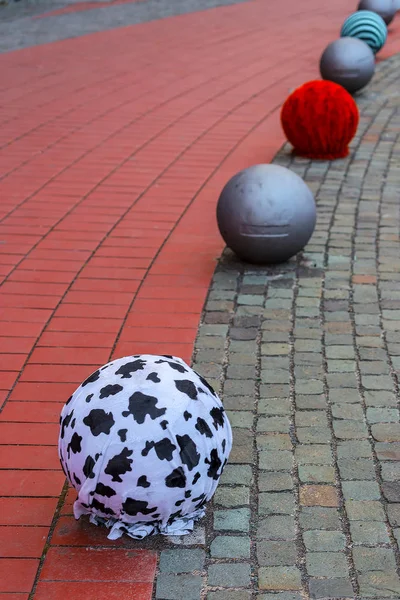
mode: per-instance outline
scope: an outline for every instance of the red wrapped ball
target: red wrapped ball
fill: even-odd
[[[301,156],[314,159],[331,160],[346,157],[349,152],[348,144],[355,135],[359,120],[359,113],[357,105],[351,95],[341,86],[333,82],[325,80],[316,80],[307,83],[296,89],[286,100],[281,111],[281,123],[287,139],[294,147],[294,152]]]

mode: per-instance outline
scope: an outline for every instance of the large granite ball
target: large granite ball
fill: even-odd
[[[375,70],[375,57],[370,47],[362,41],[356,38],[346,37],[342,37],[329,44],[321,56],[320,65],[320,72],[323,79],[332,81],[344,87],[350,93],[355,93],[367,85],[373,77]]]
[[[309,188],[297,174],[281,166],[266,164],[260,164],[248,168],[238,173],[230,179],[223,189],[217,204],[217,221],[220,232],[226,244],[242,259],[250,263],[261,264],[268,264],[284,262],[302,250],[312,235],[316,221],[316,208],[313,196]]]

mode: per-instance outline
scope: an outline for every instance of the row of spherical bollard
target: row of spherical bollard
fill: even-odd
[[[79,494],[74,506],[75,518],[87,513],[92,523],[105,525],[110,529],[109,538],[116,539],[124,533],[138,540],[156,533],[167,535],[181,535],[191,532],[195,521],[204,516],[204,505],[214,494],[232,446],[231,427],[218,396],[207,382],[180,359],[172,356],[135,355],[113,361],[98,369],[81,384],[63,408],[60,422],[59,455],[66,477]],[[347,156],[349,143],[356,131],[360,114],[350,94],[367,85],[373,75],[375,66],[374,55],[385,44],[387,33],[386,25],[393,19],[395,6],[393,0],[361,0],[358,12],[350,16],[343,25],[340,39],[330,44],[321,56],[320,69],[323,80],[308,82],[293,92],[282,106],[281,120],[284,131],[297,154],[315,159],[332,160]],[[316,205],[311,191],[300,177],[288,169],[274,165],[254,165],[238,173],[224,186],[217,205],[217,219],[220,232],[227,245],[243,260],[256,264],[272,264],[286,261],[304,248],[313,233],[316,221]]]
[[[346,157],[349,152],[349,145],[357,130],[359,119],[359,111],[351,95],[366,86],[372,78],[375,71],[375,55],[383,46],[387,38],[387,26],[400,8],[400,0],[360,0],[357,11],[345,20],[341,30],[341,37],[329,44],[321,56],[320,65],[321,80],[308,82],[295,90],[286,100],[281,111],[281,125],[296,154],[313,159],[332,160]],[[220,196],[217,207],[217,220],[220,232],[227,245],[243,260],[256,264],[270,264],[284,262],[299,252],[309,240],[314,230],[316,219],[316,208],[311,192],[302,179],[287,169],[271,165],[256,165],[237,174],[227,183]]]

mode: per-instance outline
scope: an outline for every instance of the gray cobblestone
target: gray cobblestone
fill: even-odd
[[[379,63],[373,82],[366,93],[356,97],[362,113],[352,154],[342,162],[315,162],[293,157],[285,148],[274,161],[298,172],[315,191],[318,207],[318,222],[312,239],[302,255],[280,266],[253,266],[241,263],[227,250],[222,256],[200,329],[197,362],[222,389],[225,408],[233,426],[234,444],[229,463],[214,498],[213,522],[207,527],[211,559],[206,586],[226,588],[217,590],[203,587],[202,596],[212,600],[301,600],[309,585],[309,600],[338,599],[380,600],[400,597],[393,576],[400,554],[394,539],[400,539],[400,437],[397,389],[393,369],[400,373],[400,266],[397,224],[400,214],[397,191],[400,118],[396,74],[400,61],[396,57],[390,70],[391,61]],[[227,573],[236,564],[253,568],[245,573],[245,590],[233,590]],[[365,134],[370,137],[358,147]]]

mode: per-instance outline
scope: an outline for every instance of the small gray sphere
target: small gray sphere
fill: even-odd
[[[313,195],[303,180],[296,174],[281,166],[266,164],[259,164],[243,170],[231,178],[222,190],[217,206],[217,221],[220,232],[226,244],[243,260],[255,264],[270,264],[284,262],[302,250],[309,240],[314,230],[316,219],[316,207]]]
[[[396,9],[394,0],[360,0],[358,6],[358,10],[368,10],[376,13],[381,16],[384,21],[386,25],[390,24],[394,17],[396,12]]]
[[[344,87],[348,92],[353,93],[361,89],[367,85],[373,77],[375,70],[375,59],[374,54],[369,46],[364,42],[356,38],[348,37],[342,37],[329,44],[323,53],[320,62],[320,72],[323,79],[332,81]]]

